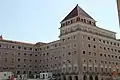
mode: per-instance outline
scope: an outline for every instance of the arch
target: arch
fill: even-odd
[[[67,77],[63,76],[63,80],[66,80],[66,78]]]
[[[31,73],[33,72],[29,71],[29,75],[33,74]]]
[[[89,80],[93,80],[93,77],[91,76],[89,76]]]
[[[83,80],[87,80],[87,76],[83,76]]]
[[[71,77],[70,75],[68,80],[72,80],[72,75]]]
[[[75,80],[78,80],[78,76],[75,76]]]
[[[96,74],[95,79],[96,80],[98,80],[98,76]]]

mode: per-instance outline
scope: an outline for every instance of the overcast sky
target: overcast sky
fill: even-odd
[[[0,35],[4,35],[2,36],[6,39],[20,41],[33,43],[40,42],[50,42],[58,39],[59,33],[60,21],[74,8],[77,4],[82,8],[97,21],[97,26],[98,26],[105,29],[113,31],[117,33],[117,38],[120,38],[120,30],[118,20],[118,16],[117,9],[116,0],[0,0]]]

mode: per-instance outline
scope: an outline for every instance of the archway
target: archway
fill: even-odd
[[[93,80],[93,77],[91,76],[90,75],[89,80]]]
[[[72,75],[71,77],[70,75],[68,80],[72,80]]]
[[[83,80],[87,80],[87,76],[83,76]]]
[[[98,80],[98,76],[95,76],[95,80]]]
[[[66,80],[66,78],[67,77],[63,76],[63,80]]]
[[[21,74],[20,73],[20,71],[17,71],[17,75]]]
[[[78,80],[78,76],[75,76],[75,80]]]

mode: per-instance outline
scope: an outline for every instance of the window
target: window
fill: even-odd
[[[90,71],[92,71],[92,67],[89,67]]]
[[[19,47],[18,45],[18,49],[21,49],[20,45]]]
[[[104,47],[104,50],[106,50],[106,47]]]
[[[90,47],[90,44],[88,44],[88,47]]]
[[[29,61],[32,62],[32,60]]]
[[[91,55],[91,52],[89,52],[89,55]]]
[[[91,24],[91,21],[88,21],[89,24]]]
[[[71,52],[68,52],[68,55],[71,55]]]
[[[4,54],[7,55],[7,53]]]
[[[88,40],[90,40],[90,37],[88,37]]]
[[[95,41],[95,38],[93,38],[93,41]]]
[[[116,45],[119,46],[119,44]]]
[[[68,40],[70,40],[70,37],[68,37]]]
[[[37,68],[37,66],[34,67]]]
[[[32,48],[29,49],[32,50]]]
[[[26,65],[23,66],[26,67]]]
[[[7,62],[7,58],[5,58],[5,62]]]
[[[26,71],[23,71],[23,74],[26,74]]]
[[[49,49],[49,46],[47,46],[47,49]]]
[[[106,54],[103,55],[106,57]]]
[[[20,60],[21,59],[18,59],[18,63]]]
[[[95,60],[95,63],[97,63],[97,60]]]
[[[101,68],[101,72],[103,72],[103,68]]]
[[[74,47],[76,47],[76,44],[74,44]]]
[[[24,63],[26,60],[27,59],[24,59]]]
[[[37,51],[37,49],[34,50]]]
[[[116,43],[113,44],[116,45]]]
[[[102,54],[99,55],[102,56]]]
[[[34,61],[37,62],[37,60]]]
[[[20,53],[17,54],[20,55]]]
[[[80,21],[80,17],[77,17],[76,21]]]
[[[112,55],[112,58],[114,58],[114,55]]]
[[[14,48],[14,46],[11,47]]]
[[[95,67],[95,71],[97,72],[97,67]]]
[[[74,51],[74,54],[76,54],[76,51]]]
[[[103,61],[100,62],[103,63]]]
[[[95,44],[94,47],[95,48],[96,48]]]
[[[91,59],[89,59],[90,64],[91,63]]]
[[[26,53],[23,54],[26,55]]]
[[[66,39],[62,39],[63,43],[65,40]]]
[[[84,66],[84,71],[86,71],[86,66]]]
[[[24,50],[26,50],[26,47],[24,47]]]
[[[105,40],[103,40],[103,43],[105,43]]]
[[[49,53],[46,54],[49,55]]]
[[[29,55],[32,56],[32,54]]]
[[[83,51],[83,54],[85,54],[85,51]]]
[[[76,36],[73,36],[74,39],[76,39]]]
[[[94,56],[96,56],[96,53],[94,53]]]
[[[17,65],[17,67],[20,67],[20,65]]]

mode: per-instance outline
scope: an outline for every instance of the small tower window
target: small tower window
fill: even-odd
[[[89,21],[89,24],[91,24],[91,21]]]
[[[84,19],[85,24],[86,23],[86,19]]]
[[[79,21],[80,21],[80,17],[77,17],[76,22]]]

